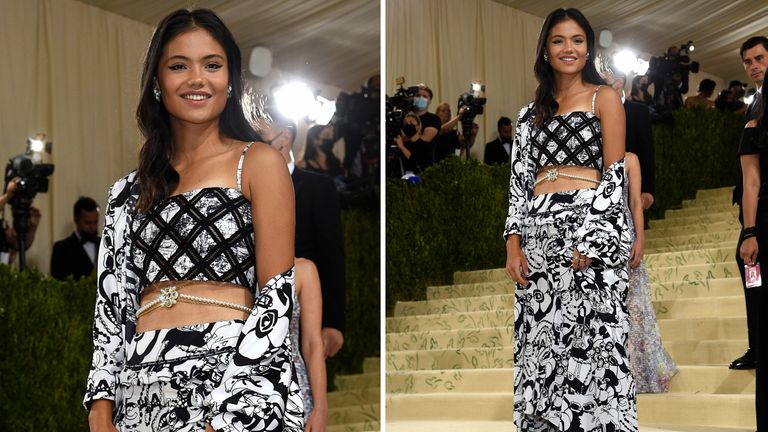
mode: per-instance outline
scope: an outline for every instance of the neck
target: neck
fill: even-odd
[[[579,91],[584,88],[584,83],[581,76],[581,73],[571,75],[557,74],[555,76],[555,95],[556,99]]]
[[[220,134],[218,120],[204,124],[195,124],[183,123],[176,121],[172,123],[171,130],[173,142],[175,146],[175,150],[172,162],[173,166],[180,165],[186,165],[190,162],[213,153],[218,153],[224,145],[224,139]]]

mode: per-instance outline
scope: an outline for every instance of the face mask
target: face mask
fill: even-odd
[[[428,99],[422,96],[418,97],[414,98],[414,107],[418,110],[422,110],[426,109],[428,105]]]
[[[326,152],[331,152],[333,148],[335,141],[332,139],[323,139],[321,145],[321,149]]]
[[[411,124],[405,124],[402,129],[406,137],[410,138],[412,137],[416,134],[417,130],[415,125]]]

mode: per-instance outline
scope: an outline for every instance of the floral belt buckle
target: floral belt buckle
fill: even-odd
[[[169,286],[162,289],[159,297],[159,301],[162,306],[166,308],[170,308],[174,306],[177,302],[179,295],[176,286]]]
[[[548,181],[553,182],[558,179],[559,175],[558,170],[556,169],[550,169],[546,171],[545,179]]]

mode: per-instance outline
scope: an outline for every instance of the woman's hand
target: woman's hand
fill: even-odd
[[[641,241],[636,240],[633,245],[630,254],[630,264],[632,269],[639,267],[644,255],[644,247],[642,239]]]
[[[205,426],[205,432],[215,432],[215,431],[210,424],[206,423]]]
[[[742,259],[746,264],[751,266],[756,264],[757,257],[759,250],[757,241],[757,237],[749,237],[743,241],[739,252]]]
[[[325,432],[326,426],[327,409],[317,408],[319,407],[314,407],[307,420],[305,425],[304,432]]]
[[[112,417],[114,402],[110,400],[101,399],[93,401],[89,412],[88,419],[89,428],[90,432],[118,432],[112,422]]]
[[[518,283],[524,285],[528,284],[528,269],[527,260],[524,253],[521,249],[518,236],[512,235],[507,239],[507,249],[506,270],[513,280]]]
[[[575,270],[583,270],[591,265],[591,259],[585,255],[581,254],[577,249],[574,249],[572,261],[572,268]]]

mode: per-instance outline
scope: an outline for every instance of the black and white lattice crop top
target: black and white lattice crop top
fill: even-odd
[[[587,167],[603,171],[603,155],[601,130],[599,118],[594,114],[595,108],[595,99],[600,86],[598,86],[592,96],[592,112],[576,111],[554,116],[533,132],[530,156],[534,164],[537,174],[543,168],[550,166],[562,166],[567,165]]]
[[[168,197],[146,214],[136,214],[131,227],[132,247],[131,260],[138,270],[142,289],[156,282],[167,280],[194,280],[226,282],[240,285],[255,290],[255,251],[251,203],[241,194],[243,158],[252,144],[248,144],[243,151],[238,164],[237,175],[237,189],[222,187],[208,187],[189,191]]]

